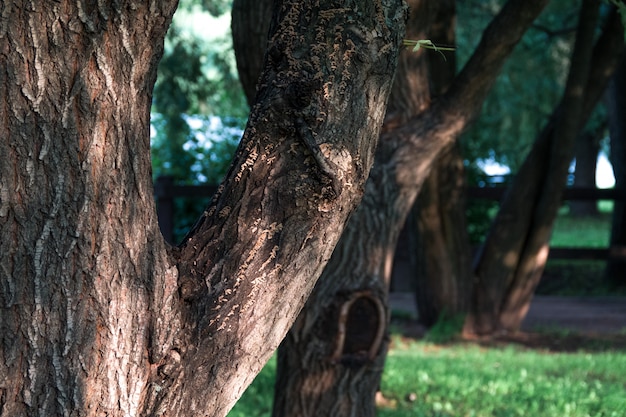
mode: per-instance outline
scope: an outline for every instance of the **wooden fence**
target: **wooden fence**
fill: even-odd
[[[157,204],[157,211],[162,234],[168,242],[173,242],[174,219],[176,215],[174,207],[175,198],[196,197],[210,197],[218,187],[211,185],[203,185],[195,186],[174,184],[170,177],[159,177],[155,183],[155,197]],[[626,257],[626,248],[599,248],[577,247],[556,247],[550,249],[549,258],[554,259],[575,259],[604,260],[610,257]],[[615,189],[579,188],[566,188],[563,196],[564,201],[580,200],[594,201],[601,200],[626,201],[625,193]],[[502,186],[490,186],[486,187],[468,187],[468,199],[476,199],[497,201],[501,199],[506,188]]]

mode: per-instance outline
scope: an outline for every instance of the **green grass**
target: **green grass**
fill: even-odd
[[[603,213],[597,216],[585,217],[577,217],[566,215],[559,215],[556,220],[550,244],[553,247],[582,247],[605,248],[609,246],[611,223],[611,214]]]
[[[442,346],[426,342],[407,342],[394,337],[394,347],[388,356],[381,388],[384,395],[392,405],[379,408],[379,417],[512,417],[516,416],[551,417],[586,417],[590,416],[619,417],[626,415],[626,352],[616,351],[565,353],[558,353],[514,347],[482,347],[471,344],[455,344]],[[231,412],[228,417],[270,417],[275,367],[275,359],[271,360]]]
[[[382,391],[386,398],[394,400],[395,408],[382,409],[378,412],[380,417],[429,416],[472,416],[476,417],[507,416],[561,416],[565,417],[590,416],[624,416],[626,408],[626,389],[623,376],[626,372],[626,354],[622,352],[584,353],[551,353],[511,347],[503,348],[483,348],[473,345],[462,344],[443,347],[424,343],[411,343],[392,350],[388,358],[382,385]]]

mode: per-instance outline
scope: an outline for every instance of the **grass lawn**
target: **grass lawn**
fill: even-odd
[[[515,416],[552,417],[585,417],[589,416],[620,417],[626,416],[626,351],[605,349],[567,353],[509,345],[497,347],[485,347],[470,343],[439,345],[395,337],[387,361],[381,389],[387,404],[379,408],[378,415],[382,417],[501,417]],[[231,412],[228,417],[270,417],[275,367],[275,359],[271,360]]]
[[[610,233],[612,218],[610,213],[602,213],[597,216],[587,217],[577,217],[561,214],[556,219],[550,244],[553,247],[582,247],[605,248],[609,246]]]
[[[389,354],[382,386],[383,395],[392,401],[393,407],[379,409],[379,416],[391,417],[418,416],[472,416],[476,417],[507,416],[558,416],[562,417],[591,416],[626,416],[626,388],[624,377],[626,370],[626,353],[614,351],[599,352],[557,353],[511,346],[496,348],[486,348],[471,344],[459,344],[444,347],[425,343],[412,342],[395,347]]]

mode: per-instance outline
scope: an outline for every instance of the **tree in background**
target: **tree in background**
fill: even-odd
[[[562,99],[538,137],[502,201],[500,209],[476,261],[474,272],[476,276],[472,309],[465,323],[464,331],[469,334],[491,334],[501,331],[515,331],[520,327],[544,268],[549,248],[548,244],[552,226],[561,203],[561,199],[570,163],[573,157],[576,138],[601,95],[623,49],[623,29],[615,9],[610,13],[604,26],[602,35],[594,44],[596,25],[600,4],[594,0],[583,0],[580,10],[576,41],[572,56],[567,83]]]
[[[606,94],[607,111],[609,118],[609,126],[611,142],[610,156],[615,176],[615,188],[623,191],[626,187],[626,128],[623,115],[626,107],[626,63],[623,56],[616,72],[611,79]],[[626,200],[617,200],[614,205],[610,244],[613,249],[606,268],[606,280],[612,288],[626,289]]]
[[[0,108],[0,319],[0,416],[106,415],[111,416],[224,416],[284,337],[331,254],[345,224],[360,198],[373,158],[404,28],[405,6],[399,1],[354,1],[337,10],[335,2],[319,1],[315,5],[287,0],[277,3],[268,55],[247,128],[224,183],[184,242],[176,248],[166,245],[159,231],[154,204],[149,151],[151,99],[164,38],[177,2],[4,2],[0,31],[0,88],[5,101]]]
[[[442,151],[422,187],[416,202],[414,211],[407,219],[408,232],[415,237],[407,242],[416,244],[409,246],[411,264],[411,272],[414,276],[415,294],[419,321],[428,328],[444,315],[451,318],[466,313],[469,307],[472,283],[471,268],[471,251],[469,238],[467,234],[464,161],[459,148],[459,144],[455,141]],[[455,54],[449,52],[444,59],[439,59],[435,56],[428,60],[428,70],[424,72],[422,83],[429,86],[431,100],[436,101],[443,95],[453,80],[456,72],[456,63]],[[457,45],[455,34],[456,10],[456,0],[440,1],[435,13],[432,17],[427,35],[437,45]],[[410,68],[406,70],[410,75],[418,72]],[[409,93],[415,90],[404,86]]]

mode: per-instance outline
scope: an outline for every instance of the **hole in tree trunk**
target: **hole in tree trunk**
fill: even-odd
[[[385,309],[379,298],[369,292],[361,291],[353,294],[340,306],[335,350],[332,358],[334,362],[339,362],[348,366],[360,366],[371,360],[376,356],[383,338],[385,327]]]

